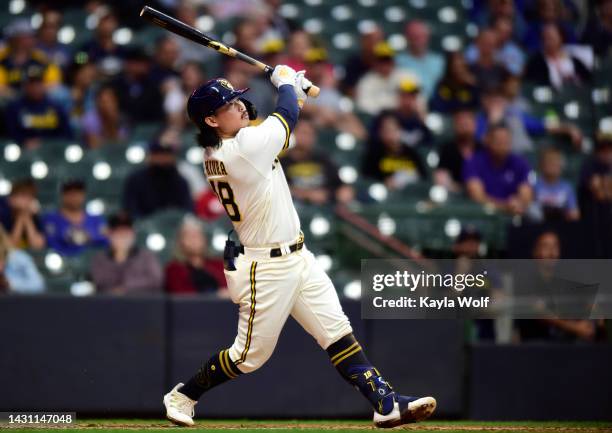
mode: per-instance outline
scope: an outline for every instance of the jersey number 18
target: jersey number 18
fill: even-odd
[[[211,181],[210,183],[214,192],[217,196],[224,208],[229,217],[232,221],[237,222],[241,221],[241,217],[240,212],[237,205],[235,200],[233,191],[228,182],[217,182]]]

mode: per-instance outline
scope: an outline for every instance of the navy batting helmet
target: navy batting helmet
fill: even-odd
[[[217,109],[237,98],[241,99],[245,103],[251,119],[254,108],[250,102],[239,97],[250,89],[248,88],[235,90],[228,80],[221,78],[211,80],[197,88],[190,96],[187,103],[187,110],[189,118],[197,125],[200,126],[206,116],[212,115]]]

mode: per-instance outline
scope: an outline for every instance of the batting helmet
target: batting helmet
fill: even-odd
[[[239,97],[250,89],[248,88],[235,90],[228,80],[221,78],[211,80],[197,88],[190,96],[187,103],[187,110],[190,120],[200,127],[205,117],[213,114],[219,108],[237,98],[241,99],[245,104],[251,120],[257,117],[252,103],[244,99]]]

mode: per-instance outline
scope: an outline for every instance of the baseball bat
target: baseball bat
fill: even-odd
[[[144,6],[139,15],[152,23],[192,41],[199,44],[215,50],[225,55],[236,58],[256,67],[268,75],[272,73],[273,69],[272,67],[237,50],[218,41],[213,39],[196,29],[179,20],[148,6]],[[313,84],[306,92],[309,97],[316,97],[319,95],[320,89]]]

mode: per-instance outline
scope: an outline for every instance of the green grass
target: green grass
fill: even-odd
[[[190,433],[216,433],[235,430],[250,433],[260,433],[267,430],[277,433],[301,431],[312,433],[360,432],[373,430],[371,421],[367,420],[218,420],[198,419],[195,427],[183,429],[172,425],[167,420],[150,419],[79,419],[75,425],[65,427],[55,426],[50,428],[27,426],[21,427],[13,426],[9,428],[24,432],[60,431],[79,432],[153,432],[184,431]],[[582,422],[548,421],[544,422],[526,421],[522,422],[438,421],[430,421],[401,427],[393,430],[408,430],[413,433],[438,431],[444,433],[481,433],[490,432],[501,433],[505,432],[514,433],[560,432],[567,433],[572,432],[587,433],[612,432],[612,422]]]

